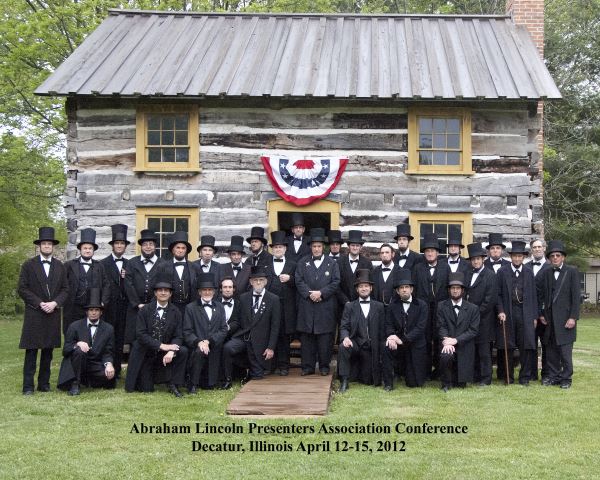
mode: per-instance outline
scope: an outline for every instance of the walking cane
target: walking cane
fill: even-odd
[[[505,320],[501,322],[502,324],[503,333],[504,349],[505,372],[505,385],[509,385],[508,356],[507,342],[506,329],[505,323],[506,317]]]

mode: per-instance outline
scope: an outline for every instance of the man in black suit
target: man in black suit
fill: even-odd
[[[446,391],[455,386],[463,388],[469,382],[473,381],[474,371],[475,341],[479,328],[479,307],[463,299],[463,295],[465,291],[464,275],[460,272],[449,274],[448,288],[450,298],[439,303],[438,310],[438,336],[442,346],[440,356],[440,376],[442,384],[442,390]]]
[[[231,237],[231,243],[227,250],[228,255],[231,261],[230,263],[222,264],[220,265],[221,275],[221,279],[227,277],[232,279],[235,286],[236,297],[242,293],[249,290],[250,286],[249,281],[250,265],[246,263],[242,263],[242,257],[244,253],[243,241],[244,241],[243,237],[235,235]]]
[[[199,246],[197,248],[200,258],[193,263],[198,273],[213,273],[217,282],[220,280],[220,264],[212,259],[218,250],[215,237],[210,235],[205,235],[201,237]]]
[[[508,379],[508,383],[514,383],[514,349],[518,347],[520,364],[519,381],[521,385],[528,386],[532,376],[531,359],[535,349],[535,328],[538,315],[537,291],[532,271],[523,267],[523,259],[528,255],[525,242],[514,240],[510,252],[511,263],[500,268],[497,273],[499,293],[497,308],[499,322],[496,327],[496,339],[498,362],[497,374],[499,379]],[[508,376],[505,370],[508,362]]]
[[[190,376],[189,393],[195,394],[200,383],[203,369],[207,368],[207,383],[204,388],[211,389],[216,386],[219,379],[223,344],[228,332],[225,308],[221,302],[216,299],[216,276],[212,273],[199,273],[197,286],[199,299],[186,307],[183,331],[186,344],[190,352]]]
[[[401,268],[407,268],[412,271],[415,264],[422,260],[421,256],[415,252],[410,250],[409,245],[414,238],[411,234],[410,224],[403,223],[396,226],[397,233],[394,239],[397,241],[398,249],[394,259],[395,263]]]
[[[172,287],[172,294],[170,298],[170,303],[180,310],[182,319],[185,313],[186,306],[197,298],[196,281],[198,273],[197,268],[197,263],[189,262],[187,258],[192,249],[191,245],[188,241],[188,233],[180,230],[172,234],[168,248],[172,256],[172,260],[165,260],[160,267],[162,271],[158,274],[162,278],[167,278]]]
[[[372,270],[372,262],[361,254],[362,245],[366,242],[362,238],[362,231],[356,230],[350,230],[347,242],[348,248],[348,255],[342,255],[338,263],[340,274],[340,286],[338,292],[338,299],[342,310],[346,304],[358,298],[358,294],[354,285],[355,277],[355,272],[359,269],[363,269]]]
[[[167,261],[156,256],[156,248],[158,244],[158,236],[152,230],[146,229],[141,231],[140,237],[137,241],[141,248],[141,255],[131,258],[128,262],[128,266],[125,277],[125,289],[129,303],[128,304],[127,317],[124,342],[127,344],[133,343],[136,333],[137,315],[140,309],[145,305],[153,301],[154,297],[153,288],[157,277],[162,270],[162,266]]]
[[[58,379],[58,389],[67,390],[69,395],[75,396],[80,394],[80,386],[85,385],[94,388],[114,388],[114,377],[115,373],[113,362],[114,331],[112,326],[101,319],[103,308],[100,298],[100,290],[95,288],[90,291],[90,301],[85,307],[86,317],[70,324],[66,334],[63,349],[63,356]]]
[[[379,256],[382,263],[373,269],[373,277],[374,281],[373,294],[373,298],[387,306],[390,304],[394,296],[394,280],[395,274],[400,267],[396,266],[394,262],[394,248],[390,245],[385,243],[381,245],[379,252]]]
[[[219,296],[218,300],[221,302],[225,309],[227,328],[228,332],[227,339],[230,339],[230,332],[231,324],[239,323],[240,307],[239,297],[237,294],[237,288],[232,278],[225,276],[220,280]]]
[[[427,353],[426,326],[429,319],[429,308],[426,302],[413,296],[414,285],[409,269],[403,268],[397,270],[393,283],[396,295],[386,310],[385,331],[385,346],[382,351],[384,390],[389,391],[393,390],[394,371],[397,364],[400,375],[405,376],[405,382],[408,387],[418,387],[423,386],[427,378]]]
[[[85,316],[85,306],[89,301],[89,295],[92,288],[99,289],[101,297],[101,302],[104,308],[108,305],[110,298],[110,284],[102,263],[92,258],[99,245],[95,244],[96,232],[90,228],[86,228],[81,231],[80,240],[77,246],[80,256],[65,263],[69,287],[69,298],[65,305],[63,317],[63,334],[67,331],[69,325]]]
[[[250,266],[260,266],[265,267],[272,261],[272,255],[265,249],[268,242],[265,236],[264,228],[255,225],[251,230],[250,236],[246,238],[246,242],[250,245],[251,255],[246,259],[244,263]]]
[[[472,266],[466,275],[466,300],[478,306],[480,315],[479,329],[475,342],[475,381],[481,386],[490,385],[492,378],[492,347],[495,336],[496,311],[498,296],[498,289],[496,276],[491,269],[487,269],[482,265],[487,255],[480,242],[468,245],[469,260]]]
[[[55,232],[53,227],[40,227],[38,238],[33,243],[39,247],[39,254],[25,262],[21,268],[18,285],[18,294],[23,299],[25,306],[25,311],[19,348],[25,350],[23,374],[23,395],[30,395],[34,394],[34,379],[38,353],[41,349],[40,364],[38,378],[38,391],[45,392],[50,391],[50,371],[53,349],[61,346],[61,322],[60,310],[67,300],[68,296],[68,284],[66,270],[63,263],[52,257],[54,246],[60,243],[55,238]]]
[[[290,344],[293,335],[296,331],[296,299],[295,278],[296,262],[286,256],[287,243],[284,231],[276,231],[271,233],[271,248],[273,256],[273,261],[268,267],[268,281],[266,289],[279,297],[280,301],[281,320],[275,356],[277,367],[281,376],[287,376],[289,372]]]
[[[172,293],[171,274],[158,278],[154,286],[155,300],[141,308],[138,314],[136,329],[136,338],[133,344],[129,360],[125,385],[125,391],[130,392],[137,390],[143,392],[153,392],[155,384],[166,383],[170,392],[178,398],[183,396],[179,389],[185,382],[185,372],[188,355],[188,351],[183,344],[182,317],[178,308],[171,303]]]
[[[343,242],[340,230],[329,230],[328,234],[328,238],[329,244],[328,242],[329,251],[328,256],[335,260],[339,260],[341,256],[341,249]]]
[[[551,267],[542,272],[538,285],[538,293],[540,301],[540,313],[539,321],[545,324],[544,341],[546,348],[546,368],[547,376],[542,379],[543,385],[559,385],[564,389],[570,388],[572,382],[573,368],[572,356],[573,346],[576,339],[576,326],[579,316],[581,298],[579,273],[576,267],[565,264],[566,250],[562,242],[558,241],[549,241],[546,256],[550,261]]]
[[[440,248],[439,239],[435,233],[425,233],[421,247],[421,251],[424,256],[423,261],[418,262],[413,266],[412,273],[414,284],[414,296],[426,302],[429,309],[429,320],[426,329],[428,360],[427,371],[431,373],[431,378],[436,378],[438,374],[439,356],[440,349],[436,326],[437,322],[437,311],[438,303],[448,298],[448,278],[450,271],[448,263],[439,259]]]
[[[103,315],[104,320],[112,325],[115,333],[114,366],[116,379],[120,378],[124,341],[124,337],[126,322],[127,307],[128,303],[124,284],[124,280],[127,268],[127,260],[124,256],[125,250],[130,243],[127,239],[127,225],[121,224],[116,224],[111,226],[112,234],[112,239],[108,242],[112,249],[112,253],[100,261],[103,266],[110,284],[110,298]]]
[[[488,245],[485,247],[488,252],[488,258],[484,262],[484,267],[491,269],[496,273],[502,266],[510,264],[509,261],[502,257],[504,250],[506,246],[503,242],[503,235],[500,233],[490,233],[488,237]]]
[[[346,304],[343,312],[340,330],[341,341],[338,351],[338,371],[341,382],[339,392],[343,393],[348,389],[348,385],[351,374],[351,367],[355,366],[358,371],[357,377],[361,383],[378,386],[381,382],[380,347],[383,341],[385,315],[383,303],[371,299],[373,285],[370,269],[359,269],[356,271],[355,284],[358,298]]]
[[[287,249],[285,254],[286,258],[296,263],[305,256],[310,254],[310,248],[307,237],[304,235],[305,231],[305,226],[303,214],[300,212],[292,212],[292,224],[291,229],[292,235],[287,237],[286,240]]]
[[[329,366],[333,350],[333,344],[337,320],[336,315],[336,293],[340,284],[340,272],[337,261],[324,254],[323,250],[327,239],[323,228],[313,228],[311,232],[311,256],[306,257],[296,266],[295,280],[297,292],[298,309],[297,320],[297,329],[300,334],[301,348],[302,375],[314,374],[317,357],[321,375],[329,375]]]
[[[469,264],[465,258],[460,255],[461,251],[464,247],[462,243],[462,232],[451,232],[446,243],[448,255],[447,258],[447,262],[452,273],[459,271],[463,272],[464,276],[471,269]]]
[[[250,368],[245,380],[259,380],[263,378],[266,372],[270,372],[270,362],[274,355],[281,321],[280,314],[280,299],[274,294],[266,290],[268,279],[267,268],[262,266],[253,266],[250,276],[251,291],[243,293],[240,297],[241,309],[239,323],[231,326],[232,338],[224,345],[224,367],[225,377],[224,390],[232,387],[232,374],[234,359],[236,355],[244,354]]]

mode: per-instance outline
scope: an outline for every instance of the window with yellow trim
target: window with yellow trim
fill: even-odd
[[[197,106],[152,106],[138,106],[136,122],[136,170],[143,171],[199,171],[199,145],[198,112]]]
[[[172,234],[177,231],[184,231],[188,233],[188,240],[192,247],[192,251],[188,257],[195,260],[198,256],[195,248],[199,243],[199,212],[197,208],[176,208],[148,207],[139,207],[136,211],[136,227],[138,233],[145,229],[149,229],[153,231],[157,234],[159,241],[156,252],[157,256],[167,258],[172,258],[168,248]],[[136,253],[140,253],[138,245]]]
[[[418,251],[420,250],[420,245],[426,233],[433,232],[437,234],[440,243],[445,244],[450,235],[455,234],[462,233],[462,242],[465,246],[472,242],[473,232],[471,213],[440,213],[418,212],[409,212],[409,221],[416,243],[413,248]],[[465,247],[463,254],[467,253]]]
[[[469,110],[464,108],[445,108],[437,109],[416,107],[409,109],[408,117],[408,147],[409,153],[407,173],[454,174],[472,174],[471,143],[471,118]]]

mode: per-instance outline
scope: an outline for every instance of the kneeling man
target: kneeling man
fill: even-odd
[[[369,269],[357,269],[354,285],[359,297],[356,300],[346,303],[342,317],[340,329],[340,336],[342,340],[338,352],[338,369],[341,382],[339,391],[343,394],[348,388],[348,384],[351,373],[351,363],[353,358],[359,361],[355,362],[358,372],[358,377],[361,383],[367,384],[380,385],[381,381],[380,350],[380,345],[383,339],[385,315],[383,303],[371,299],[373,284]]]
[[[142,307],[138,312],[136,326],[136,338],[133,344],[128,366],[125,387],[127,392],[139,391],[146,392],[154,392],[154,384],[167,382],[169,391],[177,397],[183,397],[178,387],[184,384],[184,380],[187,357],[187,349],[183,346],[182,323],[182,317],[179,308],[170,301],[172,294],[172,285],[169,274],[163,278],[159,278],[154,287],[155,300]]]
[[[100,318],[103,312],[103,307],[100,297],[101,290],[93,287],[90,291],[90,301],[85,307],[86,317],[70,324],[65,335],[65,341],[63,349],[63,358],[60,369],[58,381],[58,388],[68,391],[68,395],[80,395],[80,386],[85,385],[96,388],[114,388],[114,379],[115,371],[113,365],[114,331],[112,326]]]

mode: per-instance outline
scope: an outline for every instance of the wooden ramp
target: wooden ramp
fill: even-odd
[[[318,372],[314,375],[300,376],[300,368],[291,368],[289,376],[270,375],[261,380],[251,381],[243,386],[238,394],[229,405],[227,411],[229,415],[243,416],[278,417],[305,417],[326,415],[331,395],[332,375],[322,376]]]

